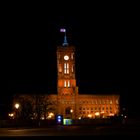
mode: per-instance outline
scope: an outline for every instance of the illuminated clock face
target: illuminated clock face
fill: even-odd
[[[69,56],[65,55],[64,58],[64,60],[68,60],[69,58]]]

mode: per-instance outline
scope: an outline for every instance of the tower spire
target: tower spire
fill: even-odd
[[[61,30],[60,28],[60,32],[64,32],[64,40],[62,45],[65,46],[67,46],[68,45],[66,33],[66,29],[62,28]]]

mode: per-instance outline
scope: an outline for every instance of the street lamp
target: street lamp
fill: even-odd
[[[20,107],[19,103],[16,103],[15,106],[16,112],[15,110],[16,117],[15,115],[16,127],[17,125],[18,113],[19,105]]]
[[[19,103],[17,103],[15,104],[16,112],[16,118],[18,118],[18,110],[20,106]]]
[[[20,105],[18,104],[20,103],[16,103],[15,105],[16,111],[16,118],[18,118],[18,110]]]
[[[72,116],[73,110],[74,109],[70,109],[71,117],[72,118],[73,114]]]
[[[15,105],[16,110],[17,109],[19,109],[19,104],[17,102]]]
[[[16,110],[17,109],[19,108],[19,104],[17,102],[15,105]]]
[[[70,112],[73,113],[73,109],[71,109]]]

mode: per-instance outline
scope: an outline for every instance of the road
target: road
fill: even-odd
[[[42,128],[0,128],[0,137],[8,137],[15,136],[13,137],[22,136],[90,136],[107,135],[140,135],[140,127],[138,126],[133,127],[123,126],[52,126],[54,127]]]

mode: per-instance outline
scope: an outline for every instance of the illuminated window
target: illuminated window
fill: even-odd
[[[61,71],[62,73],[62,68],[60,63],[58,67],[60,73]]]
[[[116,102],[117,105],[119,103],[117,99]]]
[[[112,104],[112,100],[110,100],[110,104]]]
[[[66,64],[66,63],[64,63],[64,73],[66,73],[66,67],[67,69]]]
[[[72,72],[74,71],[73,68],[74,70],[73,66],[74,67],[72,64]]]
[[[64,87],[66,87],[66,81],[64,81]]]
[[[65,74],[69,74],[69,64],[68,63],[64,63],[64,72]]]
[[[67,74],[69,74],[69,64],[67,62]]]
[[[74,53],[71,53],[71,59],[73,59],[74,55]]]
[[[70,81],[68,81],[68,87],[70,87]]]

